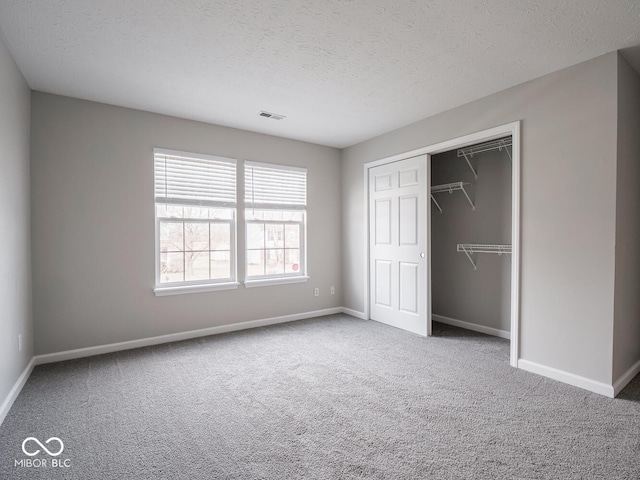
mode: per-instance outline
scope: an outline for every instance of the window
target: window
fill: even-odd
[[[306,222],[306,169],[253,162],[244,162],[245,175],[246,263],[246,286],[270,283],[285,283],[306,280],[306,263],[305,244]]]
[[[236,278],[236,161],[232,159],[158,149],[154,149],[155,204],[156,232],[156,295],[237,287]]]

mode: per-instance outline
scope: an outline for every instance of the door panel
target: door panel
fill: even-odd
[[[392,187],[391,183],[392,179],[392,174],[383,174],[375,176],[375,191],[382,191],[391,189]]]
[[[400,271],[399,280],[399,290],[400,294],[399,309],[404,312],[418,315],[418,296],[419,298],[418,277],[419,265],[415,263],[400,262],[399,267]]]
[[[391,206],[392,202],[391,199],[384,199],[375,201],[375,222],[376,226],[375,231],[375,245],[390,245],[392,236],[391,225]]]
[[[399,198],[399,243],[403,246],[417,245],[418,239],[418,199],[416,195]]]
[[[398,172],[399,178],[399,187],[404,187],[418,185],[419,181],[419,169],[415,168],[417,169],[413,169],[401,171]]]
[[[391,283],[392,279],[392,262],[384,260],[376,260],[375,273],[375,281],[376,285],[375,296],[375,304],[378,306],[391,307],[391,297],[392,287]]]
[[[370,318],[387,324],[423,335],[430,334],[430,303],[429,298],[427,241],[430,210],[427,203],[429,178],[428,156],[423,155],[369,169],[370,277]]]

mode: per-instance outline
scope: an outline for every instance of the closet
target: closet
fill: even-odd
[[[431,159],[431,282],[433,320],[506,338],[510,336],[511,310],[512,167],[511,158],[512,138],[507,136],[433,155]]]

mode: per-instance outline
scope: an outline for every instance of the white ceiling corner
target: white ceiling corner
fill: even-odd
[[[271,2],[255,0],[112,0],[3,0],[0,4],[0,26],[9,49],[32,89],[250,130],[342,148],[565,67],[617,49],[640,71],[640,0],[521,0],[402,1],[372,0],[286,0]],[[261,109],[288,117],[276,122],[257,116]]]

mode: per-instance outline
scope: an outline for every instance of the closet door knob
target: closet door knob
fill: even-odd
[[[423,252],[421,252],[420,255],[421,258],[425,258],[425,253]]]

